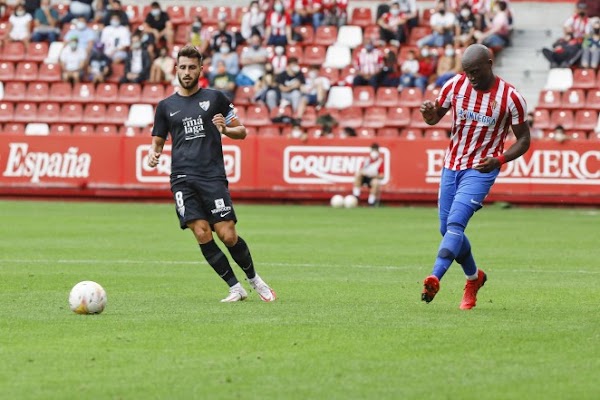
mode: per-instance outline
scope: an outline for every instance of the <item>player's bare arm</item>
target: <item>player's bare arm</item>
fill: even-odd
[[[525,154],[530,146],[530,132],[528,122],[524,122],[516,125],[512,125],[512,129],[517,140],[499,157],[487,157],[482,159],[480,163],[473,168],[481,172],[490,172],[497,168],[499,168],[505,163],[513,160]]]
[[[420,111],[422,115],[425,122],[429,125],[434,125],[438,123],[443,117],[447,112],[449,108],[440,107],[438,100],[436,99],[434,104],[428,100],[424,101],[420,107]]]
[[[152,168],[156,167],[158,164],[161,153],[162,153],[165,142],[165,139],[157,136],[153,136],[152,144],[149,153],[148,162],[148,166]]]
[[[222,134],[232,139],[243,139],[246,137],[247,133],[245,126],[241,124],[237,118],[234,118],[227,126],[225,118],[222,114],[216,114],[212,120],[213,123]]]

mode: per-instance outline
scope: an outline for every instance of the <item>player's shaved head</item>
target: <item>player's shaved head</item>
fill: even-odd
[[[492,53],[487,47],[481,44],[473,44],[468,47],[463,54],[462,59],[462,65],[465,72],[473,87],[477,90],[488,90],[494,82],[495,77],[492,71]]]

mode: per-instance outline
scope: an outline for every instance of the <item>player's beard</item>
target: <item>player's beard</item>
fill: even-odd
[[[194,78],[186,84],[182,79],[180,75],[177,75],[179,83],[180,83],[181,87],[187,90],[188,90],[199,87],[198,86],[199,76],[197,76],[194,80]]]

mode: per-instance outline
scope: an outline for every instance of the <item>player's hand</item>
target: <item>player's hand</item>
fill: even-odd
[[[147,163],[150,168],[153,168],[157,166],[158,164],[161,153],[158,153],[154,151],[151,149],[148,156],[148,161]]]
[[[479,164],[475,166],[474,165],[474,169],[480,172],[484,173],[488,173],[496,169],[501,167],[501,162],[497,158],[491,157],[486,157],[482,159],[481,159]]]
[[[225,119],[222,114],[217,114],[213,117],[212,121],[213,123],[217,128],[221,134],[225,134],[226,124]]]
[[[437,116],[437,111],[439,107],[439,103],[437,99],[436,98],[435,103],[433,103],[428,100],[424,101],[420,107],[420,111],[425,121],[434,121]]]

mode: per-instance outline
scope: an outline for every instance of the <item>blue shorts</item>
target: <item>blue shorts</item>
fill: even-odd
[[[500,170],[498,169],[488,173],[483,173],[473,169],[469,169],[456,171],[443,168],[438,196],[438,208],[441,221],[445,221],[450,213],[453,203],[458,202],[469,206],[473,208],[474,212],[483,207],[483,203],[498,175]]]

